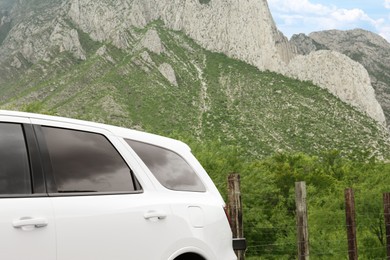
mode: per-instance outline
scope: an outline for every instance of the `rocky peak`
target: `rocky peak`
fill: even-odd
[[[329,91],[336,96],[340,97],[349,104],[360,108],[373,118],[379,122],[385,122],[384,114],[380,105],[375,98],[375,92],[371,85],[370,79],[367,71],[360,63],[353,61],[345,55],[334,51],[321,50],[313,52],[305,56],[301,55],[292,60],[289,66],[290,72],[292,76],[304,80],[311,80],[316,84],[320,86],[326,86]]]
[[[297,53],[302,55],[306,55],[314,51],[321,50],[329,50],[326,46],[321,44],[317,42],[313,39],[309,37],[302,33],[300,34],[296,34],[291,37],[290,42],[291,44],[295,45],[297,49]]]
[[[343,31],[339,30],[330,30],[318,32],[313,32],[309,34],[309,37],[333,50],[337,48],[341,50],[352,49],[369,44],[370,43],[377,47],[388,49],[390,44],[383,38],[377,34],[361,29],[356,29],[352,30]]]
[[[336,30],[331,30],[318,32],[314,32],[306,36],[307,41],[312,41],[321,46],[313,49],[318,50],[324,47],[342,53],[354,60],[362,64],[367,70],[376,93],[376,97],[383,109],[387,122],[390,122],[390,96],[389,92],[390,86],[390,43],[380,36],[374,33],[360,29],[353,30],[346,31]],[[299,50],[304,48],[305,44],[296,40],[297,36],[293,36],[291,41]]]

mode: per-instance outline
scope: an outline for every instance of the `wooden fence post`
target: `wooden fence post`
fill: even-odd
[[[387,259],[390,259],[390,193],[384,193],[383,195],[384,213],[385,224],[386,236],[386,241],[387,255]]]
[[[345,190],[345,199],[346,221],[347,232],[348,244],[348,251],[349,259],[352,260],[357,260],[358,258],[357,242],[356,235],[356,228],[355,213],[355,209],[354,194],[352,189],[350,188],[349,188]]]
[[[299,260],[309,260],[309,246],[308,223],[307,211],[306,198],[306,186],[305,182],[295,182],[296,208],[296,215],[297,235],[298,257]]]
[[[241,199],[240,184],[240,175],[235,173],[231,173],[228,178],[228,213],[231,219],[232,230],[234,238],[244,238],[243,230],[242,207]],[[240,250],[236,250],[237,260],[244,260],[244,251]]]

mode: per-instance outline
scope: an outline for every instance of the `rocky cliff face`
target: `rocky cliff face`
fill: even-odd
[[[343,78],[362,76],[357,80],[353,79],[340,81],[333,73],[341,68],[347,72],[352,72],[357,65],[349,59],[336,59],[339,63],[333,64],[335,55],[330,52],[325,52],[320,55],[324,62],[315,62],[310,58],[297,56],[296,49],[277,29],[270,12],[266,0],[212,0],[208,1],[192,0],[120,0],[116,1],[90,0],[57,0],[45,2],[41,1],[20,1],[18,5],[29,4],[33,7],[35,2],[45,5],[45,12],[36,13],[34,8],[24,13],[14,25],[0,49],[0,58],[15,68],[21,68],[31,63],[36,63],[40,60],[48,61],[55,58],[58,53],[71,52],[75,58],[83,60],[88,58],[80,43],[80,33],[86,33],[94,40],[102,42],[110,42],[119,48],[132,50],[131,46],[139,40],[137,31],[153,21],[160,20],[170,29],[183,31],[206,49],[224,53],[231,57],[245,61],[257,67],[261,70],[270,70],[305,80],[310,80],[338,95],[343,100],[355,106],[379,122],[384,123],[383,114],[371,91],[366,90],[371,87],[364,77],[364,73],[346,74]],[[297,66],[304,68],[311,68],[310,73],[303,73]],[[348,86],[344,85],[352,82],[359,85]],[[0,73],[4,73],[4,69],[0,69]],[[328,78],[320,81],[319,78]],[[327,68],[334,66],[332,70]]]
[[[85,59],[84,51],[81,48],[78,33],[76,29],[67,23],[63,12],[65,4],[60,0],[46,1],[26,1],[20,0],[13,3],[11,10],[9,12],[9,18],[11,25],[2,43],[0,50],[0,83],[6,82],[10,79],[17,77],[20,70],[28,69],[32,64],[36,64],[42,61],[47,61],[55,59],[59,52],[69,51],[76,57],[80,59]]]
[[[206,4],[196,0],[148,0],[118,1],[107,3],[100,1],[87,1],[71,0],[68,14],[72,21],[93,38],[100,41],[109,40],[119,47],[124,48],[128,47],[131,42],[131,36],[127,33],[129,28],[133,27],[142,28],[149,23],[160,18],[170,29],[183,31],[201,45],[210,50],[224,53],[232,57],[246,61],[262,70],[268,69],[276,71],[282,71],[284,66],[293,57],[293,50],[285,37],[277,30],[265,0],[238,1],[234,0],[212,0]]]
[[[35,63],[42,59],[47,60],[51,58],[53,50],[72,52],[75,57],[85,60],[85,52],[79,44],[77,27],[87,34],[94,40],[111,42],[119,48],[125,49],[131,47],[137,37],[137,33],[132,29],[145,27],[149,23],[156,20],[162,20],[170,29],[183,31],[201,45],[210,50],[224,53],[232,57],[243,60],[258,67],[259,69],[283,72],[286,64],[294,55],[293,49],[286,38],[277,29],[270,14],[266,0],[251,0],[247,1],[225,0],[213,0],[208,2],[196,0],[134,0],[100,1],[58,0],[44,6],[45,12],[35,13],[34,9],[24,13],[24,17],[16,23],[0,50],[0,56],[8,64],[13,63],[21,67],[24,61]],[[27,3],[22,0],[19,6]]]
[[[375,94],[374,90],[371,86],[370,79],[367,71],[360,63],[352,61],[345,55],[338,52],[322,50],[313,52],[306,56],[298,56],[291,61],[289,65],[291,75],[300,79],[307,80],[312,80],[316,85],[323,86],[327,86],[328,90],[333,94],[344,99],[348,103],[356,107],[361,108],[378,121],[384,122],[383,112],[381,107],[375,98]],[[335,66],[336,63],[343,66]]]
[[[334,30],[315,32],[308,35],[294,35],[291,40],[291,43],[297,46],[299,53],[305,55],[317,50],[326,49],[337,51],[344,54],[363,65],[367,70],[376,93],[376,97],[383,109],[387,122],[390,122],[390,50],[390,43],[378,35],[361,29],[357,29],[353,30],[345,31]],[[312,48],[308,47],[309,44]]]

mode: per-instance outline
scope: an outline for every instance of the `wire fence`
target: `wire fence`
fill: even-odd
[[[350,238],[348,232],[350,227],[346,221],[346,201],[341,201],[342,194],[335,194],[335,201],[340,205],[336,210],[327,208],[325,201],[323,209],[317,206],[315,211],[310,206],[311,199],[307,199],[308,204],[307,217],[308,241],[301,241],[296,231],[301,227],[297,223],[297,210],[293,208],[279,209],[271,207],[254,211],[250,208],[245,208],[245,200],[256,200],[260,203],[265,200],[268,202],[274,198],[262,198],[254,194],[247,195],[243,192],[242,197],[244,208],[243,222],[244,236],[247,240],[247,248],[245,252],[245,259],[253,260],[272,259],[313,259],[365,259],[390,259],[386,252],[390,247],[387,243],[386,239],[390,234],[386,234],[386,228],[390,227],[390,223],[386,223],[385,204],[381,199],[382,194],[377,194],[375,203],[359,197],[355,202],[353,216],[355,223],[354,227],[356,234],[354,238]],[[298,245],[305,242],[308,244],[308,255],[300,257],[298,253]],[[358,242],[356,252],[351,252],[350,243],[353,239]],[[373,208],[373,203],[382,206]],[[356,253],[356,258],[353,257],[351,253]]]

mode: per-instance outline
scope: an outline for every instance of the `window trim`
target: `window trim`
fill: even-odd
[[[110,195],[114,196],[121,195],[126,195],[143,194],[144,192],[144,190],[138,190],[134,191],[128,191],[124,192],[120,191],[110,192],[79,192],[59,193],[57,192],[53,193],[49,193],[48,196],[51,197],[70,197],[89,196],[108,196]]]
[[[48,197],[48,194],[46,193],[39,193],[35,194],[33,193],[31,194],[4,194],[0,195],[0,200],[5,199],[11,199],[34,198],[39,198]]]
[[[89,130],[84,130],[75,128],[67,127],[62,127],[51,125],[38,125],[34,124],[33,126],[37,137],[37,141],[39,145],[40,153],[42,157],[42,161],[46,183],[47,191],[48,196],[53,197],[85,196],[117,195],[136,194],[140,194],[144,192],[142,187],[135,175],[132,169],[123,156],[116,147],[106,135],[102,133]],[[108,141],[113,148],[118,154],[129,169],[132,181],[133,181],[134,188],[139,190],[129,191],[95,192],[74,192],[64,193],[58,192],[58,188],[55,182],[54,173],[50,157],[48,148],[44,134],[42,128],[45,127],[61,129],[101,135]]]
[[[51,165],[51,161],[46,143],[41,126],[37,125],[33,125],[40,153],[42,160],[42,168],[44,173],[45,179],[46,192],[49,195],[55,191],[57,191],[53,189],[56,187],[54,179],[53,170]]]
[[[30,166],[31,177],[32,185],[32,194],[43,196],[47,196],[47,192],[44,173],[42,165],[42,162],[38,144],[37,142],[36,135],[32,124],[24,124],[23,127],[26,143],[29,160]]]
[[[0,121],[0,123],[9,124],[20,125],[21,127],[25,144],[28,161],[30,179],[31,193],[29,194],[0,194],[0,199],[15,198],[20,198],[43,197],[47,197],[46,186],[45,187],[44,177],[40,155],[38,145],[36,141],[35,133],[32,125],[27,123],[14,121]]]

